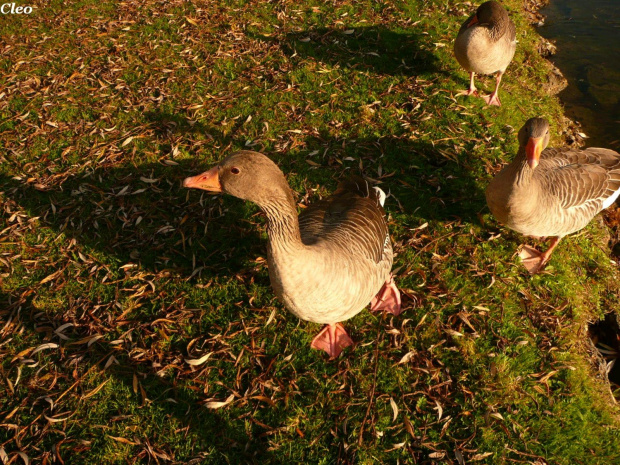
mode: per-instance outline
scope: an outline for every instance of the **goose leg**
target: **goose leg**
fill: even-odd
[[[461,94],[478,96],[478,92],[475,86],[474,81],[475,72],[470,72],[470,84],[469,89],[465,91]]]
[[[499,98],[498,91],[503,73],[499,72],[498,73],[496,79],[496,86],[494,91],[490,95],[482,97],[488,105],[502,106]]]
[[[519,255],[522,260],[522,262],[530,274],[535,274],[541,271],[547,263],[553,251],[558,244],[561,238],[559,237],[553,237],[549,247],[543,254],[534,248],[527,245],[524,245]]]
[[[310,346],[315,349],[323,350],[329,354],[330,358],[336,358],[344,348],[353,344],[353,340],[349,337],[341,323],[334,324],[329,324],[325,326],[313,340]]]
[[[402,312],[401,307],[401,302],[400,293],[392,278],[391,273],[390,275],[377,295],[371,301],[371,311],[385,310],[397,316]]]

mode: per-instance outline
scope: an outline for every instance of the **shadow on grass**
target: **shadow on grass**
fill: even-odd
[[[232,143],[238,130],[243,126],[244,120],[240,118],[232,121],[229,127],[228,135],[225,135],[220,131],[211,126],[196,120],[191,120],[185,114],[157,110],[145,112],[143,116],[151,125],[155,129],[155,133],[158,138],[162,139],[161,152],[167,154],[171,152],[171,147],[164,142],[166,136],[170,134],[198,134],[205,135],[212,141],[216,143],[220,146],[226,146]]]
[[[258,238],[258,208],[237,199],[183,188],[180,183],[186,176],[199,173],[209,167],[198,161],[183,160],[172,167],[158,163],[87,170],[56,184],[25,177],[15,178],[0,173],[0,185],[5,199],[13,201],[55,232],[73,238],[81,245],[115,258],[119,267],[127,264],[136,265],[148,272],[168,271],[188,278],[197,274],[203,278],[233,275],[248,267],[248,261],[264,254],[265,244]],[[311,185],[326,184],[329,191],[333,191],[339,179],[352,174],[361,174],[380,181],[385,191],[393,194],[403,212],[430,220],[453,220],[476,221],[476,215],[484,205],[484,195],[478,187],[465,151],[457,153],[454,148],[424,141],[395,138],[342,140],[325,135],[310,136],[305,143],[304,152],[285,156],[278,154],[271,155],[286,173],[295,173]],[[226,156],[232,150],[223,150],[222,157]],[[307,155],[319,151],[318,156]]]
[[[485,206],[485,197],[475,177],[474,166],[470,161],[467,150],[455,151],[454,147],[440,143],[433,144],[425,140],[390,137],[375,139],[344,140],[331,138],[327,133],[306,139],[306,149],[311,152],[319,152],[317,156],[307,158],[313,162],[322,164],[316,170],[330,170],[335,171],[333,178],[344,178],[349,174],[359,174],[361,164],[363,175],[379,182],[380,187],[387,193],[393,194],[394,200],[388,199],[387,207],[388,211],[398,208],[404,213],[429,220],[461,220],[469,222],[477,222],[477,214]],[[308,180],[312,181],[312,175],[308,175]]]
[[[277,41],[288,56],[310,57],[333,66],[338,65],[379,74],[412,76],[427,73],[439,72],[435,55],[429,51],[435,47],[427,41],[429,37],[412,31],[404,32],[396,32],[381,26],[366,26],[348,30],[329,28],[320,28],[289,34],[283,39],[253,34],[255,38],[267,41]]]
[[[168,271],[174,276],[192,280],[198,267],[202,279],[231,277],[252,267],[247,261],[265,254],[265,246],[257,235],[256,207],[236,199],[181,188],[181,179],[208,168],[200,161],[182,160],[172,167],[156,163],[85,170],[60,182],[45,184],[45,177],[33,182],[26,177],[18,179],[0,174],[3,198],[20,206],[55,234],[63,234],[87,249],[108,256],[106,262],[117,261],[118,266],[133,262],[149,273]],[[450,146],[401,138],[341,140],[326,132],[306,138],[302,150],[291,154],[270,154],[286,172],[310,185],[324,184],[332,192],[339,178],[361,173],[380,181],[382,189],[395,195],[400,207],[392,199],[388,199],[388,212],[398,209],[423,219],[445,220],[459,218],[472,221],[485,200],[479,192],[465,153],[456,153]],[[230,420],[202,407],[200,385],[188,374],[181,374],[172,379],[160,377],[152,364],[133,360],[123,352],[115,354],[120,365],[111,365],[106,371],[132,391],[134,373],[142,373],[141,383],[148,398],[158,400],[157,405],[166,416],[173,417],[201,438],[195,450],[211,450],[253,463],[277,463],[269,449],[269,436],[248,432],[240,419]],[[34,333],[42,326],[57,328],[68,322],[62,315],[43,314],[31,304],[36,291],[21,289],[0,295],[0,308],[21,309],[20,316],[26,328]],[[79,359],[99,372],[103,369],[110,345],[95,343],[90,346],[62,344],[65,357]],[[163,130],[188,131],[206,129],[174,115],[166,114],[166,118],[156,118]],[[155,331],[151,326],[154,316],[161,313],[159,307],[150,312],[132,314],[131,326],[136,334]],[[102,326],[97,315],[81,312],[77,328],[112,330],[113,326]],[[192,336],[184,334],[167,347],[169,351],[182,354]],[[235,315],[218,315],[218,325],[240,319]],[[224,145],[235,142],[213,132],[214,140]],[[260,370],[260,376],[273,376],[271,368]],[[187,316],[182,316],[182,325],[191,324]],[[138,346],[149,347],[147,337]],[[76,340],[89,334],[75,334]]]
[[[181,274],[191,275],[194,261],[197,267],[202,267],[202,276],[214,276],[220,273],[235,273],[242,268],[245,257],[251,254],[249,249],[260,244],[254,229],[242,216],[244,209],[241,201],[234,206],[227,205],[207,194],[191,193],[181,185],[182,178],[191,173],[196,173],[202,168],[190,166],[190,162],[184,161],[174,166],[167,166],[157,163],[90,170],[72,176],[57,184],[45,185],[45,180],[34,183],[0,174],[0,184],[5,197],[14,201],[28,212],[31,217],[38,217],[41,223],[91,249],[114,257],[120,265],[133,263],[150,272],[175,270]],[[208,227],[216,222],[217,227]]]
[[[72,392],[76,403],[81,403],[84,409],[84,386],[74,383],[76,377],[86,380],[88,372],[92,372],[113,378],[125,385],[127,391],[135,393],[134,405],[141,404],[140,410],[152,403],[156,408],[149,415],[156,415],[162,412],[166,420],[175,417],[183,427],[179,435],[188,430],[200,438],[198,443],[193,443],[194,452],[200,454],[188,463],[203,463],[208,458],[213,463],[227,462],[231,459],[243,461],[234,463],[281,463],[273,460],[268,450],[268,436],[248,433],[242,422],[236,421],[237,427],[214,411],[201,406],[202,399],[188,390],[179,388],[177,379],[165,379],[157,375],[155,367],[145,363],[133,362],[122,352],[108,349],[112,346],[96,343],[88,346],[65,341],[57,358],[52,354],[53,364],[43,363],[32,380],[29,371],[24,376],[22,385],[28,383],[27,396],[11,396],[17,404],[26,402],[31,405],[28,421],[33,428],[31,434],[36,435],[47,430],[50,425],[43,415],[53,417],[59,410],[78,407],[63,405],[67,398],[61,402],[61,398]],[[0,321],[4,320],[35,334],[48,335],[44,342],[58,339],[51,336],[53,331],[66,323],[62,320],[56,321],[35,307],[32,302],[36,294],[31,290],[19,289],[9,293],[0,291]],[[159,462],[157,457],[172,460],[161,447],[166,445],[154,438],[146,437],[139,429],[133,437],[137,459]],[[118,410],[106,412],[107,420],[113,423],[130,419],[132,415],[127,415],[133,408],[116,399],[107,400],[106,406]],[[64,380],[69,390],[54,381],[50,387],[36,385],[37,377],[49,367],[57,379]],[[16,444],[9,434],[1,434],[2,445],[10,456],[23,449],[18,438]],[[69,440],[61,449],[63,440],[55,446],[57,456],[66,458],[81,448]],[[95,443],[102,440],[99,426],[82,432],[80,436],[85,443]],[[117,363],[104,368],[105,362],[115,355]],[[12,361],[19,364],[26,354],[22,353]],[[41,402],[42,398],[50,398],[60,404]],[[148,442],[152,440],[159,442],[157,449]],[[78,427],[72,427],[73,434],[88,424]],[[14,432],[16,438],[23,434],[19,429]],[[73,378],[63,375],[63,370],[66,374],[73,371]],[[141,388],[136,389],[136,378]],[[130,422],[126,429],[132,430]],[[81,367],[79,374],[75,368]]]

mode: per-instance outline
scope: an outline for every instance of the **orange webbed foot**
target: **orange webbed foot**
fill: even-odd
[[[328,353],[331,359],[338,357],[344,348],[353,345],[353,340],[348,335],[342,324],[338,323],[334,324],[328,324],[321,330],[313,340],[310,346],[315,349],[323,350]]]
[[[383,310],[391,313],[397,316],[402,312],[401,305],[401,300],[400,293],[392,278],[391,274],[390,276],[376,296],[371,300],[371,311],[376,311]]]
[[[532,247],[524,244],[519,254],[519,258],[520,257],[524,266],[528,271],[532,275],[536,274],[542,270],[546,264],[546,260],[544,260],[544,254]]]
[[[483,96],[482,97],[488,105],[497,106],[501,106],[501,102],[497,93],[493,91],[493,93],[489,95]]]

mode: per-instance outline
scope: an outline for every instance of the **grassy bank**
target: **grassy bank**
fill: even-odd
[[[42,3],[30,16],[4,16],[0,25],[0,205],[0,440],[1,451],[19,463],[25,456],[40,463],[428,463],[509,463],[608,464],[620,461],[617,410],[589,361],[584,322],[616,307],[618,298],[617,269],[610,261],[605,231],[597,222],[560,245],[545,273],[531,278],[519,264],[516,252],[521,237],[498,225],[485,207],[484,188],[493,174],[517,151],[516,131],[529,116],[547,115],[560,144],[561,106],[541,89],[546,69],[536,51],[537,35],[522,19],[519,1],[506,1],[518,31],[518,52],[501,85],[502,108],[484,108],[482,100],[456,96],[468,83],[451,54],[452,40],[472,6],[454,1],[217,2],[194,5],[178,1],[152,3],[129,0],[118,4],[87,1]],[[363,312],[345,324],[357,345],[334,362],[308,347],[319,327],[289,316],[270,290],[265,258],[264,219],[253,204],[184,190],[179,181],[208,167],[232,151],[246,146],[276,159],[304,204],[329,193],[347,173],[363,173],[393,195],[386,202],[395,249],[395,279],[405,295],[405,311],[398,319]],[[494,80],[486,77],[481,86],[491,92]]]

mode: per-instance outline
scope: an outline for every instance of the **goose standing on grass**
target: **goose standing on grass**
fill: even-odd
[[[289,311],[301,319],[327,325],[312,341],[312,348],[325,350],[332,358],[338,356],[343,349],[353,343],[340,323],[356,315],[370,302],[372,310],[385,310],[397,315],[401,312],[400,294],[391,277],[391,270],[393,258],[391,242],[382,206],[386,195],[379,188],[370,188],[367,182],[359,178],[340,184],[333,195],[306,208],[298,217],[295,199],[283,173],[276,164],[263,154],[250,151],[241,151],[228,156],[217,166],[202,174],[185,179],[184,187],[201,189],[216,193],[222,192],[256,203],[267,216],[269,276],[275,293]]]
[[[495,1],[489,1],[480,5],[475,14],[468,18],[460,29],[454,44],[454,52],[457,60],[470,74],[470,88],[463,93],[467,95],[479,95],[474,83],[474,74],[492,74],[497,73],[495,89],[491,95],[481,97],[490,105],[501,106],[498,91],[502,76],[513,58],[516,48],[516,27],[501,4]]]
[[[584,228],[597,213],[613,204],[620,194],[620,154],[611,150],[600,148],[590,148],[583,150],[567,148],[546,148],[549,141],[549,122],[543,118],[533,118],[528,120],[518,133],[520,147],[515,159],[494,178],[486,189],[487,203],[492,213],[501,223],[522,234],[535,237],[551,237],[550,247],[543,253],[525,245],[520,255],[526,268],[533,274],[542,269],[562,237]]]

